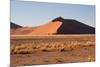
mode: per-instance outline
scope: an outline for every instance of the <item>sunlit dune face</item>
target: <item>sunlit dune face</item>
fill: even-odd
[[[29,27],[22,27],[24,28],[20,28],[16,30],[11,34],[15,35],[26,35],[33,31],[34,31],[35,28]]]
[[[46,35],[55,34],[59,28],[62,24],[62,22],[56,21],[55,22],[51,22],[47,24],[41,26],[37,28],[33,31],[30,33],[29,34],[42,35]]]

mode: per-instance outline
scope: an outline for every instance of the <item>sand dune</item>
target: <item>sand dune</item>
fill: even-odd
[[[55,34],[56,33],[58,28],[61,26],[62,22],[57,21],[53,23],[52,22],[46,23],[48,24],[42,25],[40,26],[35,28],[33,27],[25,27],[18,29],[14,32],[13,33],[13,34],[17,35],[15,34],[19,35],[23,35],[21,34],[26,35],[26,34],[29,35],[46,35]]]
[[[22,27],[24,28],[17,29],[11,34],[15,35],[17,34],[18,35],[24,35],[28,34],[33,31],[34,31],[35,28],[31,27]]]
[[[58,30],[57,29],[57,34],[95,34],[95,28],[92,27],[81,22],[73,19],[65,19],[61,17],[57,17],[59,18],[55,18],[53,21],[53,22],[58,21],[62,22],[62,24]]]
[[[37,28],[33,31],[30,33],[28,34],[35,34],[46,35],[55,34],[60,26],[62,25],[62,22],[57,21],[53,23],[51,22],[47,24],[41,26]]]
[[[70,19],[65,19],[61,17],[58,17],[56,18],[50,22],[46,24],[40,26],[34,27],[24,27],[17,29],[12,33],[10,34],[17,35],[47,35],[62,34],[94,34],[95,32],[95,28],[92,27],[88,25],[82,23],[76,20]]]

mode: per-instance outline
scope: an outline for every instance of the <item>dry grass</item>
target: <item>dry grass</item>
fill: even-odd
[[[95,42],[93,41],[87,40],[87,37],[85,42],[84,40],[82,41],[80,41],[80,37],[78,40],[69,40],[65,41],[61,40],[60,42],[58,41],[59,42],[51,40],[50,43],[48,39],[47,41],[45,40],[41,40],[43,41],[39,40],[36,42],[33,40],[31,43],[27,41],[28,42],[21,43],[21,40],[20,43],[22,44],[16,44],[15,46],[15,43],[11,43],[11,54],[29,54],[39,51],[49,52],[52,51],[70,51],[77,47],[81,46],[85,47],[86,46],[90,46],[95,45]],[[70,38],[73,39],[75,38]]]

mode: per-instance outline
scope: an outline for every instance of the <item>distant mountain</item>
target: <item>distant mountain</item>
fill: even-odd
[[[56,34],[95,34],[95,28],[92,27],[88,25],[82,23],[76,20],[70,19],[65,19],[61,17],[57,17],[59,18],[55,18],[55,19],[51,21],[54,22],[58,21],[62,22],[62,24],[58,29]]]
[[[12,34],[15,35],[52,35],[56,34],[54,35],[61,34],[95,34],[95,28],[92,27],[88,25],[82,23],[76,20],[70,19],[65,19],[61,17],[58,17],[54,19],[50,22],[49,22],[46,24],[40,26],[34,27],[23,27],[19,25],[18,25],[11,23],[12,24],[11,27],[12,28],[19,28],[15,30],[15,32],[14,30]]]
[[[10,28],[12,29],[16,29],[21,28],[23,27],[19,25],[12,22],[10,22]]]
[[[12,34],[18,29],[23,27],[19,25],[12,22],[10,22],[10,33]]]

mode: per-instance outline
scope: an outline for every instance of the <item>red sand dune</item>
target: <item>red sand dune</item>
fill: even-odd
[[[60,26],[62,25],[62,22],[57,21],[53,23],[51,22],[47,24],[41,26],[37,28],[33,31],[30,33],[28,34],[35,34],[42,35],[46,35],[55,34]]]
[[[13,32],[10,34],[17,35],[46,35],[61,34],[94,34],[95,32],[95,28],[92,27],[87,25],[75,20],[71,19],[64,19],[61,17],[57,17],[59,18],[56,18],[50,22],[46,24],[40,26],[34,27],[22,27],[17,29]]]
[[[47,24],[36,27],[37,28],[31,27],[25,27],[18,29],[14,32],[12,33],[16,35],[17,34],[21,34],[19,35],[23,34],[24,36],[24,34],[31,35],[46,35],[55,34],[56,33],[58,28],[61,26],[62,22],[57,21],[55,22],[51,23],[53,22],[51,22]]]

